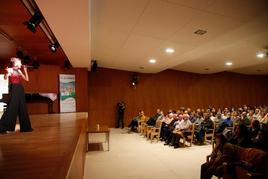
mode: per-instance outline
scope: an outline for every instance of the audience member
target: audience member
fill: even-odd
[[[239,122],[244,124],[248,126],[249,124],[250,126],[250,121],[247,115],[247,112],[245,111],[243,111]]]
[[[156,120],[159,119],[157,118],[161,116],[161,110],[159,109],[157,109],[157,111],[155,115],[151,117],[147,120],[146,124],[150,126],[154,126],[156,124]]]
[[[144,111],[142,110],[141,109],[138,113],[138,115],[132,119],[131,123],[128,125],[129,131],[134,131],[136,130],[138,126],[138,122],[141,121],[145,121],[146,117],[144,114]]]
[[[260,122],[263,123],[268,124],[268,112],[264,111],[260,114],[262,114],[261,117]]]
[[[187,114],[183,114],[183,120],[182,120],[179,122],[177,124],[174,130],[172,131],[171,140],[169,140],[168,139],[167,144],[171,144],[170,145],[175,147],[173,148],[178,148],[179,146],[180,137],[181,139],[184,135],[186,137],[191,133],[190,128],[192,124],[190,120],[189,119],[189,115]]]
[[[207,113],[203,113],[204,119],[201,123],[201,127],[199,131],[195,131],[195,133],[196,139],[198,144],[203,144],[204,140],[204,136],[205,132],[206,132],[210,129],[212,129],[214,125],[212,120],[210,119],[210,115]]]
[[[239,146],[242,147],[246,148],[251,147],[251,140],[250,135],[248,129],[246,125],[241,123],[242,124],[240,124],[236,126],[235,127],[235,133],[234,137],[231,141],[231,143]]]
[[[167,116],[163,118],[162,122],[162,126],[160,134],[161,141],[162,140],[166,141],[168,138],[170,134],[170,129],[173,124],[173,120],[176,120],[173,117],[173,113],[171,112],[169,112]]]
[[[253,141],[257,136],[260,130],[260,122],[258,120],[254,120],[252,123],[251,127],[249,129],[250,136]]]
[[[227,112],[225,117],[227,117],[223,120],[223,124],[225,124],[229,127],[231,127],[233,125],[233,121],[232,121],[230,112]]]
[[[201,167],[201,174],[200,178],[203,179],[211,179],[213,175],[215,175],[219,177],[222,176],[223,168],[221,167],[223,162],[223,147],[226,141],[226,140],[222,134],[217,134],[215,137],[216,144],[211,154],[207,156],[207,158],[206,163],[202,164]]]
[[[253,147],[256,148],[263,150],[267,152],[268,152],[268,131],[266,129],[263,129],[259,130],[257,135],[252,142],[253,143]]]

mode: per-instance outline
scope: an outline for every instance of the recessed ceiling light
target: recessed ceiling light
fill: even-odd
[[[228,66],[232,66],[234,64],[231,62],[226,62],[225,65]]]
[[[165,52],[171,54],[175,52],[176,51],[172,48],[166,48]]]
[[[261,52],[260,52],[255,55],[259,58],[264,58],[265,57],[265,53]]]
[[[155,64],[153,63],[156,63],[156,59],[151,59],[150,58],[149,63]]]

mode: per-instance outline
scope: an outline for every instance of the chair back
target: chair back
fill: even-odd
[[[193,146],[192,145],[194,138],[195,128],[195,124],[191,124],[189,127],[190,134],[185,135],[185,134],[182,135],[183,143],[184,148],[186,146],[186,142],[190,143],[189,144],[189,146]]]
[[[247,178],[251,179],[262,178],[260,179],[268,178],[268,156],[267,152],[254,148],[244,148],[228,143],[224,144],[223,153],[226,156],[224,168],[224,179],[231,178],[231,177],[238,178]],[[237,163],[237,165],[233,166],[234,163]]]
[[[190,127],[191,135],[187,137],[190,139],[193,140],[194,139],[195,125],[196,124],[192,124]]]
[[[155,137],[156,139],[157,137],[157,141],[159,141],[160,137],[161,129],[162,125],[162,121],[161,120],[157,120],[156,123],[155,127],[152,128],[147,137],[151,139],[151,143]]]
[[[155,127],[157,128],[161,128],[162,122],[161,120],[157,120],[156,123]]]
[[[209,141],[212,143],[210,144],[213,144],[215,131],[216,127],[216,123],[214,121],[213,124],[213,128],[212,129],[208,129],[205,133],[204,139],[205,141],[203,142],[207,142]],[[210,137],[210,140],[209,139]],[[213,145],[212,146],[213,148]]]

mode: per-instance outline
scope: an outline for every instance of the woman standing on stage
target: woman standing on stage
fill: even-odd
[[[19,118],[20,128],[20,132],[29,132],[34,131],[32,130],[30,121],[26,106],[24,90],[24,88],[22,84],[22,80],[29,81],[28,72],[27,74],[27,69],[24,65],[23,67],[21,61],[19,58],[11,57],[12,68],[6,68],[6,72],[4,76],[5,79],[9,78],[9,91],[10,99],[8,103],[8,106],[2,117],[0,121],[0,133],[7,133],[7,131],[13,131],[15,130],[17,115]],[[22,73],[21,68],[23,68],[23,72]]]

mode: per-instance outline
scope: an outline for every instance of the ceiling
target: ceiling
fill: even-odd
[[[268,0],[262,0],[187,0],[79,0],[73,1],[59,0],[49,3],[45,0],[35,0],[38,6],[61,46],[62,50],[74,67],[89,67],[91,58],[97,60],[98,66],[145,73],[157,73],[167,69],[171,69],[199,73],[214,73],[226,71],[248,74],[268,74],[268,57],[259,60],[255,53],[262,51],[268,52]],[[30,53],[38,59],[54,61],[55,55],[48,51],[44,36],[41,31],[34,34],[28,31],[21,23],[30,17],[28,12],[17,7],[20,1],[16,0],[0,1],[0,28],[7,32]],[[0,60],[8,57],[15,52],[14,43],[6,42],[4,38],[0,36]],[[207,30],[206,34],[200,36],[193,33],[198,29]],[[175,49],[174,54],[166,54],[165,49],[169,47]],[[157,63],[153,64],[147,63],[150,58],[156,59]],[[227,61],[233,62],[232,66],[224,66]],[[15,5],[15,9],[10,4]]]
[[[156,73],[169,68],[190,72],[205,73],[214,73],[224,71],[230,71],[242,73],[257,74],[268,74],[268,58],[261,60],[256,58],[256,53],[268,46],[268,0],[262,0],[255,1],[249,0],[150,0],[92,0],[92,56],[99,62],[100,66],[133,71]],[[202,29],[207,31],[206,35],[201,36],[194,34],[197,29]],[[166,47],[171,47],[175,49],[175,53],[169,55],[164,52]],[[148,60],[153,57],[157,60],[157,64],[149,64]],[[224,66],[226,61],[232,61],[234,66],[228,67]],[[139,68],[144,66],[144,70]]]

